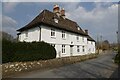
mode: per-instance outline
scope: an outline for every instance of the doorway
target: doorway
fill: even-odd
[[[73,45],[70,45],[70,56],[73,56]]]

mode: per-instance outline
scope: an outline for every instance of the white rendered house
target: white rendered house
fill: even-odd
[[[53,12],[47,10],[43,10],[39,15],[28,24],[22,28],[21,28],[16,31],[19,31],[18,37],[19,41],[23,42],[24,41],[28,42],[37,41],[43,41],[48,43],[54,46],[56,50],[57,54],[56,58],[57,57],[61,57],[72,56],[83,55],[93,53],[95,53],[95,40],[94,40],[88,35],[88,31],[87,30],[83,31],[76,22],[73,21],[66,18],[65,15],[65,10],[63,9],[60,10],[58,5],[55,5],[53,9]]]

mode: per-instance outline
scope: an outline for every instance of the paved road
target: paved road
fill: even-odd
[[[57,68],[44,71],[35,71],[24,74],[20,74],[16,76],[12,76],[12,77],[17,78],[108,78],[112,76],[113,77],[115,76],[113,76],[118,67],[117,65],[113,63],[112,58],[116,55],[112,53],[114,52],[108,52],[110,53],[103,54],[98,57],[98,58],[85,61],[74,64],[69,65]]]

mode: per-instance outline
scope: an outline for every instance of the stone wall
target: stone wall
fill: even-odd
[[[14,75],[14,74],[22,72],[26,72],[34,70],[40,70],[52,68],[59,67],[64,65],[71,64],[85,60],[97,57],[97,54],[88,54],[90,55],[75,56],[69,57],[59,58],[47,60],[34,61],[30,62],[14,62],[10,63],[2,64],[2,77],[6,77],[10,75]]]

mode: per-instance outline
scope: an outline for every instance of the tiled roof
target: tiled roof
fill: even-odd
[[[43,10],[40,14],[29,23],[25,26],[17,30],[17,31],[21,31],[19,32],[26,30],[37,26],[43,24],[44,25],[48,25],[52,27],[61,29],[75,33],[85,36],[89,36],[79,27],[79,25],[75,22],[66,18],[64,19],[63,17],[59,16],[58,16],[54,13],[48,10]],[[57,18],[58,19],[58,23],[55,23],[54,18]],[[78,26],[80,29],[81,30],[78,30]],[[91,40],[93,40],[92,37]]]
[[[89,41],[94,41],[95,42],[94,38],[93,40],[88,34],[87,39]]]
[[[25,26],[17,30],[18,31],[23,31],[30,28],[34,27],[40,24],[43,24],[53,26],[53,27],[62,29],[73,32],[83,35],[87,35],[86,34],[80,27],[80,30],[78,30],[78,26],[79,27],[77,23],[66,18],[67,19],[62,18],[61,16],[59,17],[54,13],[47,10],[43,10],[35,19]],[[58,19],[58,23],[56,23],[54,22],[54,18],[57,18]]]

